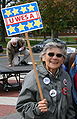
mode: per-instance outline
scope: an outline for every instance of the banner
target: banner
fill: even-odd
[[[33,2],[29,3],[21,5],[11,7],[7,8],[5,8],[1,9],[2,15],[4,20],[5,26],[7,33],[8,36],[19,34],[24,33],[26,32],[35,30],[43,28],[42,20],[40,14],[39,9],[37,3],[38,2]]]

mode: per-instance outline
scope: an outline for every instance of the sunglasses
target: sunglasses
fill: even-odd
[[[59,53],[56,54],[54,53],[49,52],[47,55],[50,57],[51,57],[55,56],[59,58],[63,57],[63,55]]]

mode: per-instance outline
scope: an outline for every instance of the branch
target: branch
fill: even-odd
[[[5,3],[7,4],[11,2],[13,0],[9,0]]]

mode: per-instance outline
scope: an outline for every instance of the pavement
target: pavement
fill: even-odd
[[[17,113],[16,109],[15,106],[16,108],[17,98],[18,100],[19,91],[17,90],[10,90],[7,92],[4,91],[0,89],[0,119],[21,119],[21,117],[19,113]],[[1,89],[1,85],[0,87]]]
[[[21,117],[19,113],[17,112],[15,106],[16,108],[16,105],[18,97],[20,91],[17,89],[13,89],[11,88],[10,90],[10,87],[8,92],[3,90],[3,88],[1,84],[0,86],[0,119],[21,119]],[[11,78],[10,77],[9,83],[15,83],[16,82],[14,78],[15,77]],[[23,79],[24,78],[25,75],[23,75]],[[24,80],[22,79],[21,79],[22,82]]]
[[[22,119],[21,115],[18,113],[14,113],[7,116],[1,117],[0,118],[1,119]]]

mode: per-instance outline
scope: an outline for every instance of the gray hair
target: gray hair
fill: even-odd
[[[11,38],[11,40],[12,44],[13,42],[17,42],[19,40],[25,40],[23,38],[15,37]]]
[[[57,48],[61,49],[62,52],[64,57],[66,57],[66,49],[64,44],[54,42],[50,42],[48,43],[44,46],[43,50],[40,55],[41,61],[43,57],[46,53],[46,52],[48,49]]]
[[[13,37],[12,39],[11,37],[11,44],[13,42],[17,42],[17,37]]]

